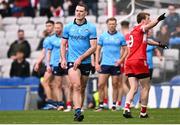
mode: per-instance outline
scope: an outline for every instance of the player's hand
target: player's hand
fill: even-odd
[[[50,73],[52,72],[52,68],[48,65],[46,69],[47,72]]]
[[[120,59],[115,62],[115,66],[119,66],[124,62],[122,61],[124,60]]]
[[[101,66],[98,64],[96,64],[95,67],[96,71],[99,72],[101,71]]]
[[[80,57],[76,59],[74,63],[73,69],[76,70],[81,63],[82,61],[81,57]]]
[[[61,62],[61,67],[64,69],[68,68],[67,67],[67,63],[65,59],[62,59]]]
[[[165,13],[164,13],[158,17],[158,21],[164,20],[166,17],[165,18]]]
[[[34,67],[34,71],[38,72],[40,68],[40,64],[38,63],[36,63]]]
[[[164,49],[168,49],[168,45],[166,44],[159,43],[159,45],[158,46]]]

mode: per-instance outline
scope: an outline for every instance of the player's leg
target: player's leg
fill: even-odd
[[[141,108],[140,117],[143,118],[147,118],[148,117],[147,112],[147,107],[149,94],[150,86],[150,77],[146,77],[148,78],[143,78],[139,80],[140,82],[141,87],[140,91],[141,89],[140,93],[141,97],[140,95],[141,104]]]
[[[113,94],[113,101],[112,110],[116,110],[116,104],[118,96],[118,85],[119,79],[119,75],[112,75],[112,80]]]
[[[99,99],[99,106],[97,110],[98,111],[100,111],[104,108],[103,103],[105,96],[105,88],[107,85],[108,80],[109,76],[109,74],[104,74],[100,73],[98,77],[98,85]]]
[[[68,112],[71,111],[72,107],[72,86],[69,79],[68,75],[64,75],[63,78],[62,82],[65,95],[66,99],[66,104],[67,108],[68,109],[64,110],[64,112]]]
[[[75,110],[75,115],[74,120],[78,121],[82,121],[84,117],[84,115],[82,115],[81,108],[82,101],[81,88],[81,73],[79,69],[73,70],[75,69],[71,68],[68,70],[68,75],[73,88],[73,102]]]
[[[54,98],[57,104],[57,109],[59,110],[63,110],[63,105],[64,107],[63,101],[62,86],[62,76],[54,76],[54,82],[52,84],[52,92],[54,96]]]
[[[104,96],[103,105],[104,109],[108,109],[108,79],[106,84],[105,82],[104,91]]]
[[[44,78],[42,83],[41,83],[43,87],[46,97],[46,103],[44,107],[42,108],[45,110],[56,109],[56,105],[54,100],[53,99],[52,91],[51,87],[51,83],[53,80],[54,79],[52,73],[46,71],[44,75]]]
[[[84,101],[85,97],[85,91],[88,79],[88,76],[84,75],[82,75],[81,78],[81,90],[82,100],[81,107],[83,108]]]
[[[132,117],[130,111],[130,105],[133,100],[134,96],[137,91],[138,87],[138,82],[137,78],[132,75],[129,75],[128,78],[130,86],[130,89],[126,97],[125,106],[123,114],[123,116],[127,118],[131,118]]]
[[[122,98],[124,93],[123,86],[123,81],[122,80],[123,74],[120,74],[119,78],[118,87],[118,98],[116,104],[116,109],[119,110],[121,109]]]

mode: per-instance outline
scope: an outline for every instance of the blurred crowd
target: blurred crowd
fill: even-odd
[[[89,9],[93,15],[97,15],[97,4],[98,0],[90,0],[92,1],[86,0],[1,0],[0,3],[0,12],[2,15],[2,17],[12,16],[19,17],[24,16],[28,16],[35,17],[39,11],[39,13],[40,16],[46,16],[50,17],[55,16],[55,17],[60,16],[69,16],[74,14],[74,12],[75,8],[78,3],[82,2],[87,4]]]

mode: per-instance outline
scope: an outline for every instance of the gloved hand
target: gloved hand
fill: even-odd
[[[165,18],[165,13],[163,13],[163,14],[159,16],[157,20],[160,21],[165,19],[166,17]]]
[[[164,49],[168,49],[168,45],[166,44],[159,43],[159,47],[160,47]]]

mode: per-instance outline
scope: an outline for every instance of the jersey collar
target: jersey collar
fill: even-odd
[[[111,33],[108,31],[107,30],[108,34],[113,35],[117,33],[117,29],[115,32]]]
[[[87,22],[86,17],[84,23],[80,24],[77,24],[76,22],[76,18],[75,18],[73,23],[79,26],[81,26],[85,24],[87,24]]]

